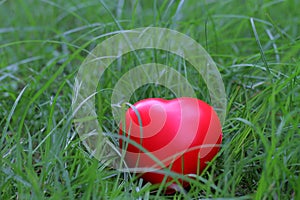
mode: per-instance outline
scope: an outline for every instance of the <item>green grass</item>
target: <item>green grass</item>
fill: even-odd
[[[256,199],[300,199],[300,130],[300,18],[299,11],[300,2],[296,0],[268,1],[239,1],[235,0],[213,1],[192,0],[182,1],[108,1],[92,0],[87,2],[76,0],[67,1],[51,0],[1,0],[0,5],[0,194],[0,199],[197,199],[201,198]],[[223,129],[224,138],[221,150],[217,157],[201,175],[191,180],[191,189],[168,196],[164,195],[163,188],[144,183],[136,176],[107,168],[89,154],[80,139],[74,128],[71,109],[72,93],[76,72],[88,53],[99,43],[117,31],[148,26],[154,26],[170,28],[186,34],[201,44],[214,59],[222,75],[228,99],[228,112]],[[117,134],[117,127],[110,112],[110,96],[114,85],[123,74],[137,64],[150,62],[154,58],[158,62],[172,66],[189,79],[199,98],[209,101],[206,89],[190,67],[184,70],[189,64],[171,54],[160,51],[143,50],[125,55],[113,64],[101,79],[99,84],[100,98],[105,99],[99,113],[104,130]],[[172,94],[168,89],[150,84],[138,89],[131,99],[131,103],[146,97],[159,97],[172,98]],[[150,192],[159,188],[157,193]]]

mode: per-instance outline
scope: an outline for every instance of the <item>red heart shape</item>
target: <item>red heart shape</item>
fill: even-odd
[[[120,139],[120,145],[125,151],[125,160],[127,165],[131,171],[141,173],[144,179],[154,184],[163,182],[164,174],[158,172],[160,169],[171,166],[170,171],[185,175],[188,174],[196,174],[205,168],[207,162],[212,160],[217,153],[222,140],[222,129],[220,121],[216,113],[210,105],[198,99],[187,97],[182,97],[171,100],[166,100],[158,98],[152,98],[141,100],[128,109],[125,116],[125,127],[120,126],[120,134],[122,135],[124,131],[122,129],[126,130],[126,135],[130,140],[129,144],[123,145],[126,143],[124,139]],[[172,181],[172,177],[168,177],[167,182]],[[188,182],[182,185],[187,186]]]

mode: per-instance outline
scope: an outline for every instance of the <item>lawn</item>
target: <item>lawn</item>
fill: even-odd
[[[163,0],[145,1],[139,0],[125,1],[91,0],[87,1],[73,0],[0,0],[0,199],[197,199],[300,199],[300,27],[299,0],[242,1],[234,0],[217,1],[213,0]],[[223,141],[218,154],[205,170],[189,179],[190,187],[171,195],[165,195],[163,186],[147,184],[135,174],[115,170],[105,165],[89,153],[87,146],[81,140],[73,118],[72,102],[76,76],[87,55],[99,44],[115,34],[142,27],[159,27],[171,29],[185,34],[203,46],[215,62],[224,82],[227,101],[227,113],[223,126]],[[113,118],[110,99],[115,85],[122,76],[135,66],[155,61],[168,66],[177,71],[190,82],[198,98],[211,103],[209,93],[205,83],[188,62],[176,55],[159,49],[142,49],[125,54],[110,65],[100,78],[97,88],[96,98],[99,103],[95,106],[101,128],[106,134],[113,135],[118,133],[118,124]],[[150,83],[137,89],[131,97],[129,103],[150,97],[157,97],[170,99],[176,96],[166,87]]]

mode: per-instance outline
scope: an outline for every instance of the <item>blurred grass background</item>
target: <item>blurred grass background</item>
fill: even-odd
[[[213,0],[183,0],[179,1],[156,0],[152,1],[130,0],[103,1],[99,0],[82,1],[76,0],[65,1],[59,0],[1,0],[0,5],[0,194],[0,199],[191,199],[210,198],[249,199],[300,199],[299,189],[300,185],[300,130],[300,96],[299,78],[300,74],[300,27],[299,0],[244,1],[232,0],[217,1]],[[88,53],[99,43],[117,31],[149,26],[165,27],[179,31],[191,37],[201,44],[214,59],[223,78],[228,99],[228,114],[223,130],[224,138],[221,151],[214,162],[210,164],[208,169],[194,179],[189,190],[169,196],[164,195],[163,191],[156,193],[150,192],[161,187],[143,183],[136,176],[111,170],[102,165],[86,151],[72,125],[71,110],[72,89],[76,72]],[[101,95],[106,101],[101,112],[103,129],[116,134],[117,128],[111,117],[109,98],[113,87],[120,76],[137,64],[137,59],[128,53],[112,65],[100,81],[99,88],[104,91]],[[159,51],[146,50],[137,52],[145,63],[150,61],[153,54],[158,62],[172,66],[182,72],[192,84],[199,98],[210,101],[199,77],[191,70],[185,73],[181,70],[185,62],[175,56]],[[131,103],[146,97],[173,97],[168,89],[150,84],[141,88],[132,96]]]

